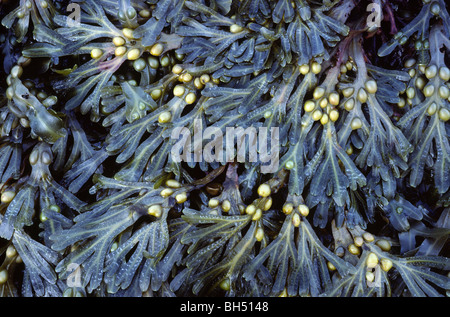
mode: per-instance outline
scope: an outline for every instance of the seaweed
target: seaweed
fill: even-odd
[[[1,3],[0,55],[4,58],[0,89],[0,297],[141,297],[225,297],[447,297],[450,289],[448,242],[449,231],[450,149],[449,137],[450,99],[450,18],[446,1],[371,1],[241,0],[99,0],[22,0],[16,3]]]

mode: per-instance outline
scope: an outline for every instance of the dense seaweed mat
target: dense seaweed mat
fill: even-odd
[[[450,8],[444,0],[353,1],[267,0],[72,0],[1,0],[0,54],[3,62],[0,79],[0,296],[30,297],[65,296],[224,296],[235,297],[264,296],[434,297],[450,295],[448,239],[450,231],[450,68]],[[255,150],[246,142],[247,157],[228,152],[242,143],[234,139],[232,144],[208,143],[214,134],[224,134],[232,126],[247,131],[276,131],[277,165],[267,172],[262,149]],[[184,136],[184,146],[204,149],[204,156],[173,159],[182,149],[174,131]],[[211,132],[199,142],[188,139],[201,129]],[[227,159],[210,160],[212,151],[227,154]],[[249,159],[256,152],[261,160]]]

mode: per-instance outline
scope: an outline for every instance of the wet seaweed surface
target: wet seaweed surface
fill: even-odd
[[[337,297],[439,297],[450,295],[450,266],[448,240],[450,229],[450,68],[450,7],[444,0],[349,1],[315,0],[72,0],[1,0],[0,5],[0,163],[0,297],[120,296],[268,297],[288,296]],[[229,130],[237,133],[228,139]]]

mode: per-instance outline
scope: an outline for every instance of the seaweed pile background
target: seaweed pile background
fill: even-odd
[[[423,1],[197,0],[72,0],[4,0],[0,2],[2,72],[0,90],[0,296],[232,296],[448,296],[450,290],[448,237],[450,230],[450,148],[449,141],[450,93],[450,18],[445,0]],[[259,162],[175,162],[170,155],[175,142],[170,136],[176,126],[195,133],[195,121],[206,127],[279,128],[279,169],[273,173],[261,173]]]

